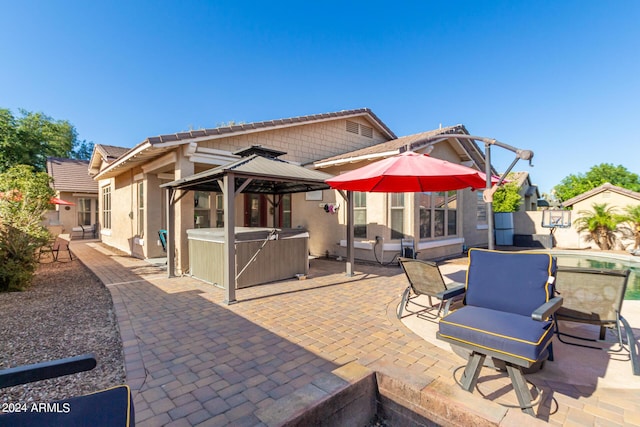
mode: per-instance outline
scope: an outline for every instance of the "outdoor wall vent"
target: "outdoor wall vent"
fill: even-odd
[[[347,120],[346,123],[346,131],[352,133],[361,135],[369,138],[373,138],[373,129],[371,127]]]
[[[349,121],[347,119],[346,124],[346,131],[351,133],[358,134],[359,134],[359,124],[355,122]]]

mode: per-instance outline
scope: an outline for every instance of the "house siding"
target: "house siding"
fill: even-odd
[[[232,152],[251,145],[259,145],[286,152],[281,158],[285,160],[306,164],[322,158],[330,157],[341,153],[358,149],[383,142],[387,140],[383,135],[374,128],[372,138],[351,133],[346,131],[346,119],[308,124],[287,128],[268,130],[206,141],[198,143],[200,147],[225,150]],[[351,118],[347,120],[370,127],[374,125],[362,118]]]

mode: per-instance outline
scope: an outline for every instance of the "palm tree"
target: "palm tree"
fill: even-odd
[[[619,217],[616,213],[614,207],[610,207],[605,203],[599,204],[595,203],[592,205],[593,211],[582,211],[578,212],[580,217],[575,221],[576,227],[579,232],[589,231],[589,233],[585,238],[586,241],[594,241],[601,250],[610,250],[614,245],[617,239],[615,233],[619,221]]]
[[[625,212],[618,217],[618,222],[623,223],[629,224],[631,229],[629,234],[633,235],[635,242],[634,246],[634,250],[638,250],[640,247],[640,205],[627,205],[624,210]]]

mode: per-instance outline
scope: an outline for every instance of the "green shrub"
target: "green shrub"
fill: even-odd
[[[51,178],[44,172],[35,173],[31,166],[21,165],[12,168],[5,172],[0,174],[0,292],[19,290],[24,290],[29,286],[34,273],[37,267],[36,251],[50,239],[50,233],[42,224],[43,215],[50,206],[50,200],[54,193],[50,186]]]

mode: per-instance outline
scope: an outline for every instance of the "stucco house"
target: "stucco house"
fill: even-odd
[[[47,173],[53,178],[53,186],[57,197],[65,201],[73,203],[73,205],[55,205],[55,209],[48,212],[46,216],[46,225],[60,233],[72,233],[73,228],[80,226],[87,226],[98,223],[98,184],[88,173],[88,161],[63,158],[49,157],[46,162]]]
[[[613,185],[610,183],[605,183],[593,189],[572,198],[562,203],[564,208],[572,209],[572,223],[579,217],[581,211],[593,211],[593,204],[607,204],[607,206],[615,208],[618,213],[623,213],[626,206],[633,206],[640,205],[640,193],[636,192]],[[571,242],[579,248],[597,248],[596,244],[592,242],[585,242],[583,233],[579,235],[575,232],[577,241]],[[621,244],[623,248],[632,247],[634,243],[633,239],[621,239],[619,243]]]
[[[151,258],[165,255],[158,239],[158,231],[167,228],[167,209],[166,192],[160,185],[237,161],[239,150],[253,146],[284,152],[279,158],[295,164],[319,170],[334,175],[357,167],[365,162],[393,155],[407,148],[419,151],[432,150],[430,155],[484,170],[484,157],[475,143],[447,137],[447,133],[468,133],[461,125],[399,138],[370,109],[357,109],[277,120],[185,132],[148,138],[115,159],[108,159],[96,146],[88,169],[98,184],[100,236],[104,242],[138,257]],[[373,260],[377,257],[390,258],[390,251],[399,249],[404,240],[410,240],[421,257],[435,257],[461,252],[463,244],[474,246],[487,245],[486,214],[480,193],[463,190],[444,194],[362,194],[357,196],[357,258]],[[345,225],[344,202],[335,190],[324,190],[311,193],[288,194],[275,208],[264,195],[243,194],[235,199],[235,222],[237,226],[260,227],[304,228],[310,233],[309,253],[318,256],[344,254]],[[180,194],[174,204],[174,232],[176,272],[185,272],[189,267],[187,229],[221,227],[223,215],[221,194],[194,191]],[[423,144],[423,138],[441,134],[443,138]],[[374,250],[377,235],[380,246]]]
[[[540,197],[538,186],[532,183],[529,172],[523,171],[517,171],[509,174],[507,178],[518,186],[522,202],[519,208],[519,211],[534,211],[538,210],[538,201]]]

